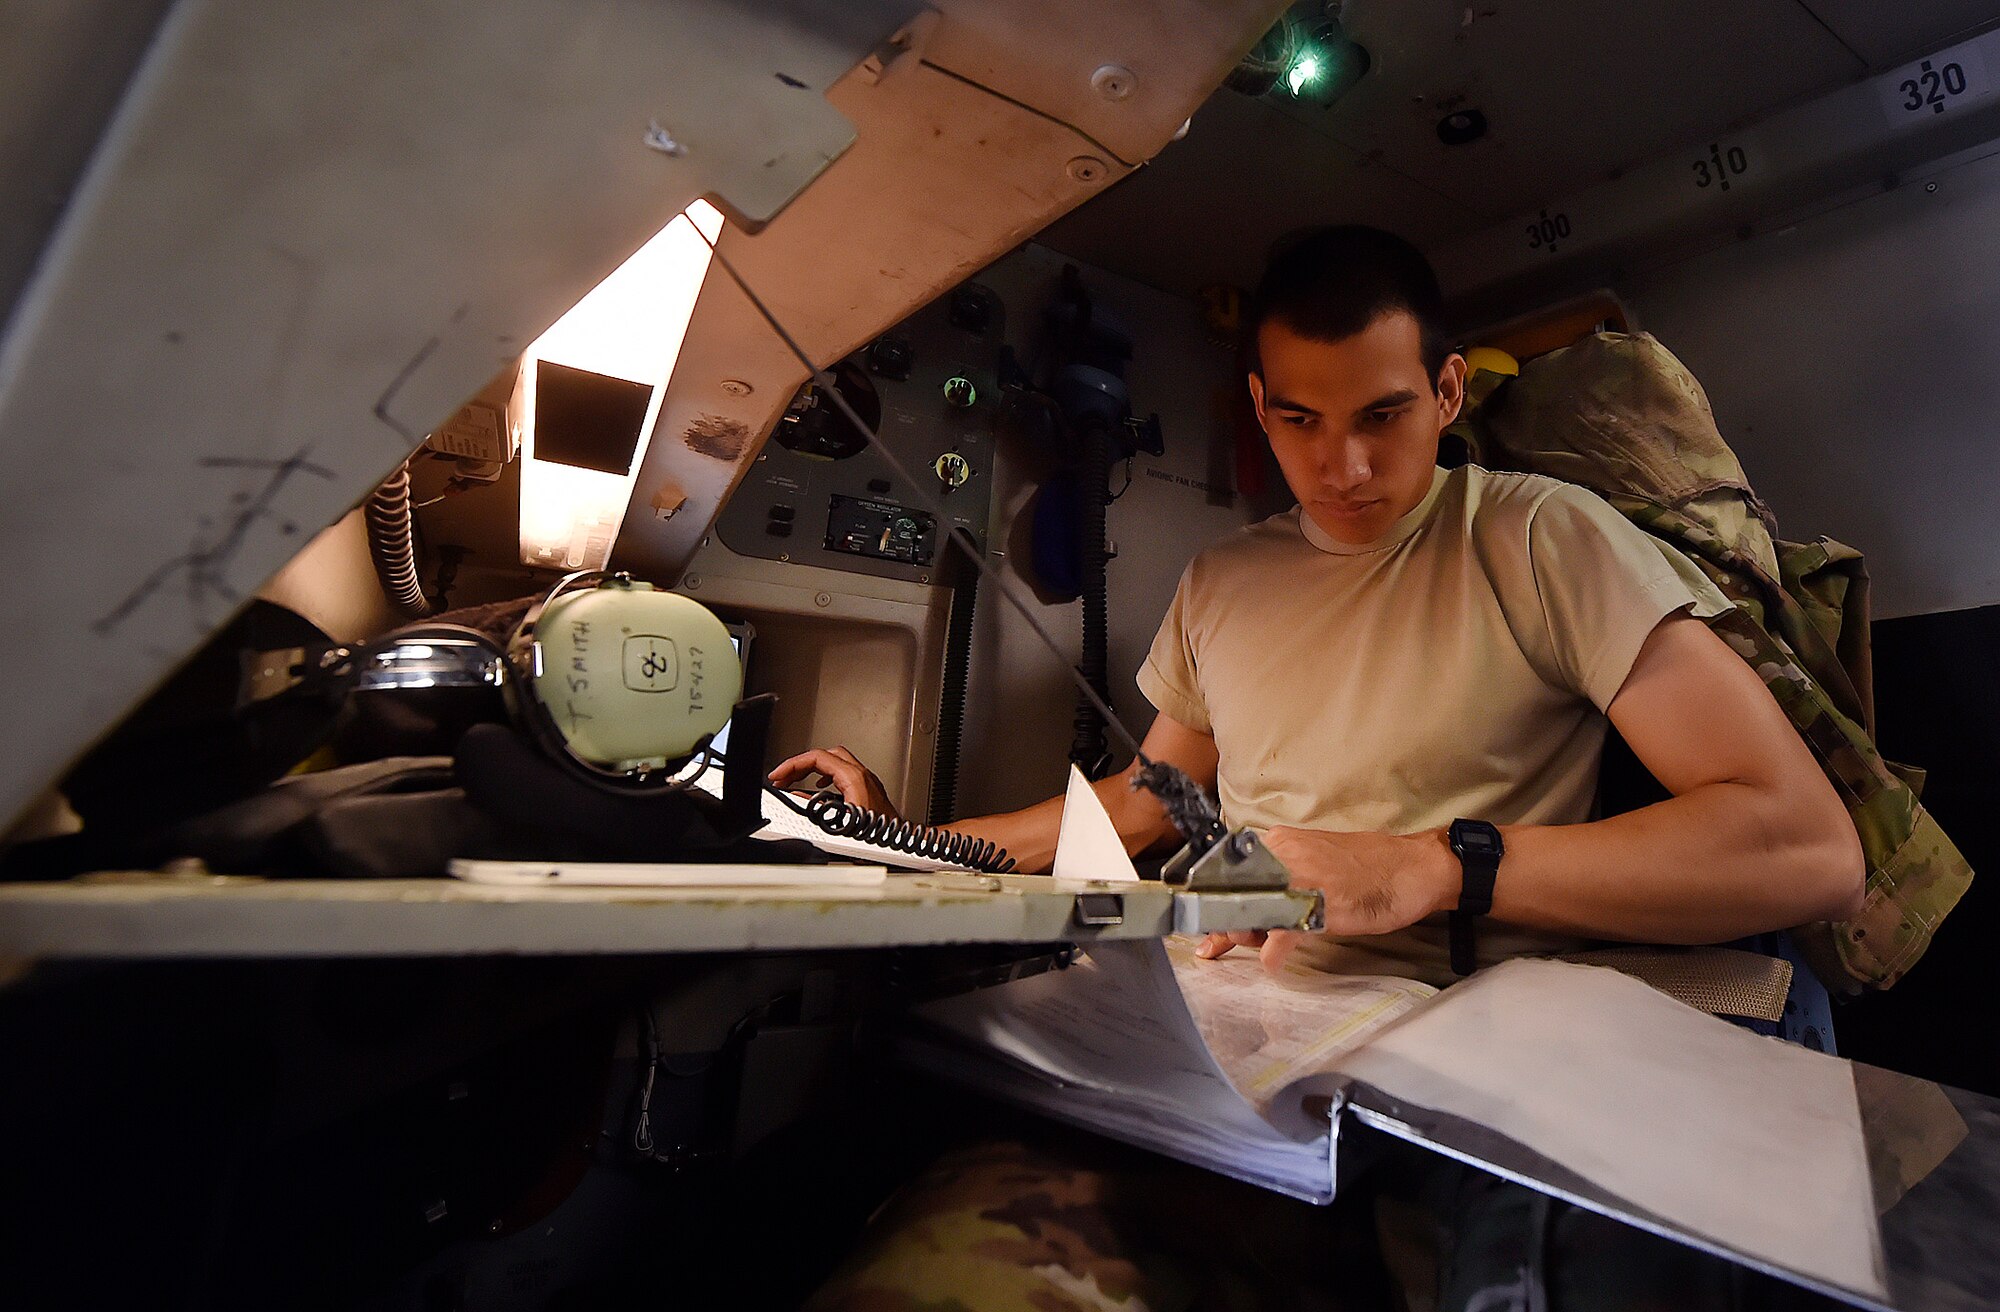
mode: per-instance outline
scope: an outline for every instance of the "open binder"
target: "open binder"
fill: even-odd
[[[1279,977],[1265,976],[1253,955],[1238,954],[1211,963],[1193,958],[1191,940],[1094,947],[1076,965],[984,992],[944,999],[922,1008],[924,1029],[906,1041],[905,1054],[916,1065],[1106,1135],[1309,1201],[1327,1202],[1334,1194],[1335,1131],[1324,1110],[1335,1081],[1315,1079],[1320,1064],[1330,1064],[1436,991],[1417,982],[1379,977],[1338,977],[1293,964]],[[1183,1001],[1176,965],[1190,985]],[[1252,1035],[1252,1026],[1267,1015],[1269,1025]]]
[[[1628,1222],[1849,1299],[1877,1303],[1884,1297],[1881,1249],[1852,1074],[1846,1062],[1732,1027],[1610,969],[1526,958],[1496,966],[1442,992],[1409,980],[1325,975],[1298,964],[1272,977],[1247,953],[1203,962],[1187,940],[1098,943],[1077,966],[925,1005],[897,1051],[910,1065],[1095,1132],[1309,1201],[1328,1202],[1347,1177],[1341,1142],[1357,1121],[1475,1163]]]

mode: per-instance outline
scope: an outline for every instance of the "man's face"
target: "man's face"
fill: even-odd
[[[1278,320],[1264,323],[1257,334],[1261,370],[1248,379],[1256,410],[1289,487],[1313,522],[1335,541],[1358,545],[1377,540],[1429,493],[1441,430],[1456,418],[1463,395],[1464,360],[1451,355],[1437,380],[1429,377],[1422,358],[1420,329],[1415,317],[1400,311],[1380,315],[1359,333],[1334,343],[1306,339]]]

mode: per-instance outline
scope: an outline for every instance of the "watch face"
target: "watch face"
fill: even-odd
[[[1472,855],[1499,855],[1503,850],[1498,830],[1486,823],[1461,821],[1451,827],[1450,835],[1453,845],[1462,853]]]

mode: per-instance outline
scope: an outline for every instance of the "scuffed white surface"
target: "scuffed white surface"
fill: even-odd
[[[1644,1211],[1746,1255],[1859,1292],[1883,1293],[1882,1262],[1857,1100],[1847,1062],[1757,1035],[1694,1010],[1617,971],[1523,958],[1499,965],[1458,985],[1340,1061],[1340,1070],[1395,1098],[1485,1126],[1575,1172]]]

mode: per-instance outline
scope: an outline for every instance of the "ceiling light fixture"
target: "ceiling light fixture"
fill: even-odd
[[[1259,42],[1225,81],[1226,86],[1249,96],[1290,99],[1326,108],[1352,87],[1367,71],[1371,62],[1366,50],[1348,38],[1335,19],[1323,15],[1316,4],[1311,14],[1286,14]]]

